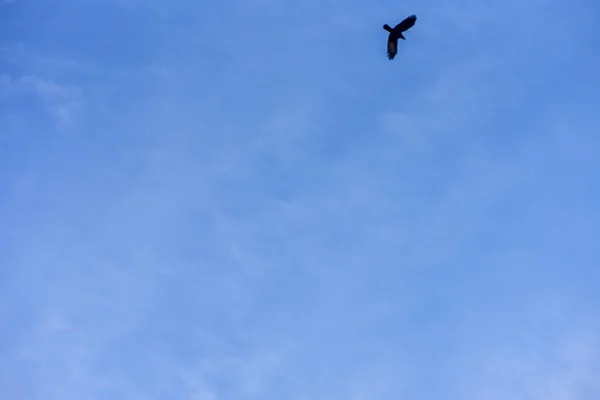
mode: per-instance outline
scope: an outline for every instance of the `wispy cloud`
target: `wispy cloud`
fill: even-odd
[[[81,89],[73,86],[61,85],[51,80],[44,79],[36,76],[28,76],[14,77],[8,74],[0,75],[0,90],[5,101],[9,101],[28,96],[33,96],[34,100],[39,100],[42,106],[51,117],[62,127],[70,126],[74,123],[76,114],[78,110],[83,104],[83,95]]]

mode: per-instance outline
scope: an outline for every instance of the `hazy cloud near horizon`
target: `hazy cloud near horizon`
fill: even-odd
[[[600,6],[591,0],[504,2],[377,2],[366,4],[335,1],[276,2],[272,0],[207,2],[3,0],[0,6],[0,303],[0,397],[10,399],[168,399],[213,400],[246,399],[503,399],[596,400],[600,395],[600,248],[598,79],[600,36],[594,28]],[[419,17],[394,61],[387,60],[385,23],[393,25],[411,13]]]

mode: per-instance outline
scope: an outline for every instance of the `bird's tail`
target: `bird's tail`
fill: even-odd
[[[383,29],[384,29],[389,32],[391,33],[392,32],[392,28],[387,24],[386,23],[383,27]]]

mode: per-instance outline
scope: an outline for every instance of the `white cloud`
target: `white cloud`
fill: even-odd
[[[494,399],[518,398],[526,400],[533,400],[542,398],[552,400],[592,400],[600,396],[600,384],[596,378],[600,373],[600,331],[597,326],[575,326],[563,333],[541,330],[526,336],[526,340],[496,343],[476,356],[480,361],[478,368],[470,371],[470,377],[464,377],[462,398],[475,400],[481,398]]]
[[[44,108],[61,127],[71,126],[75,120],[77,112],[82,106],[84,97],[81,89],[77,87],[68,85],[62,85],[52,80],[46,79],[36,76],[28,76],[14,77],[8,74],[4,74],[0,76],[0,86],[1,92],[5,100],[10,101],[23,96],[32,95],[39,99]]]

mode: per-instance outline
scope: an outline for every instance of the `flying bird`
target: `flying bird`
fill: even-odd
[[[387,45],[387,55],[390,60],[394,59],[397,53],[398,38],[405,40],[407,39],[403,35],[403,33],[412,27],[415,23],[417,18],[414,14],[405,19],[397,25],[392,29],[389,25],[385,24],[382,28],[389,32],[389,35]]]

